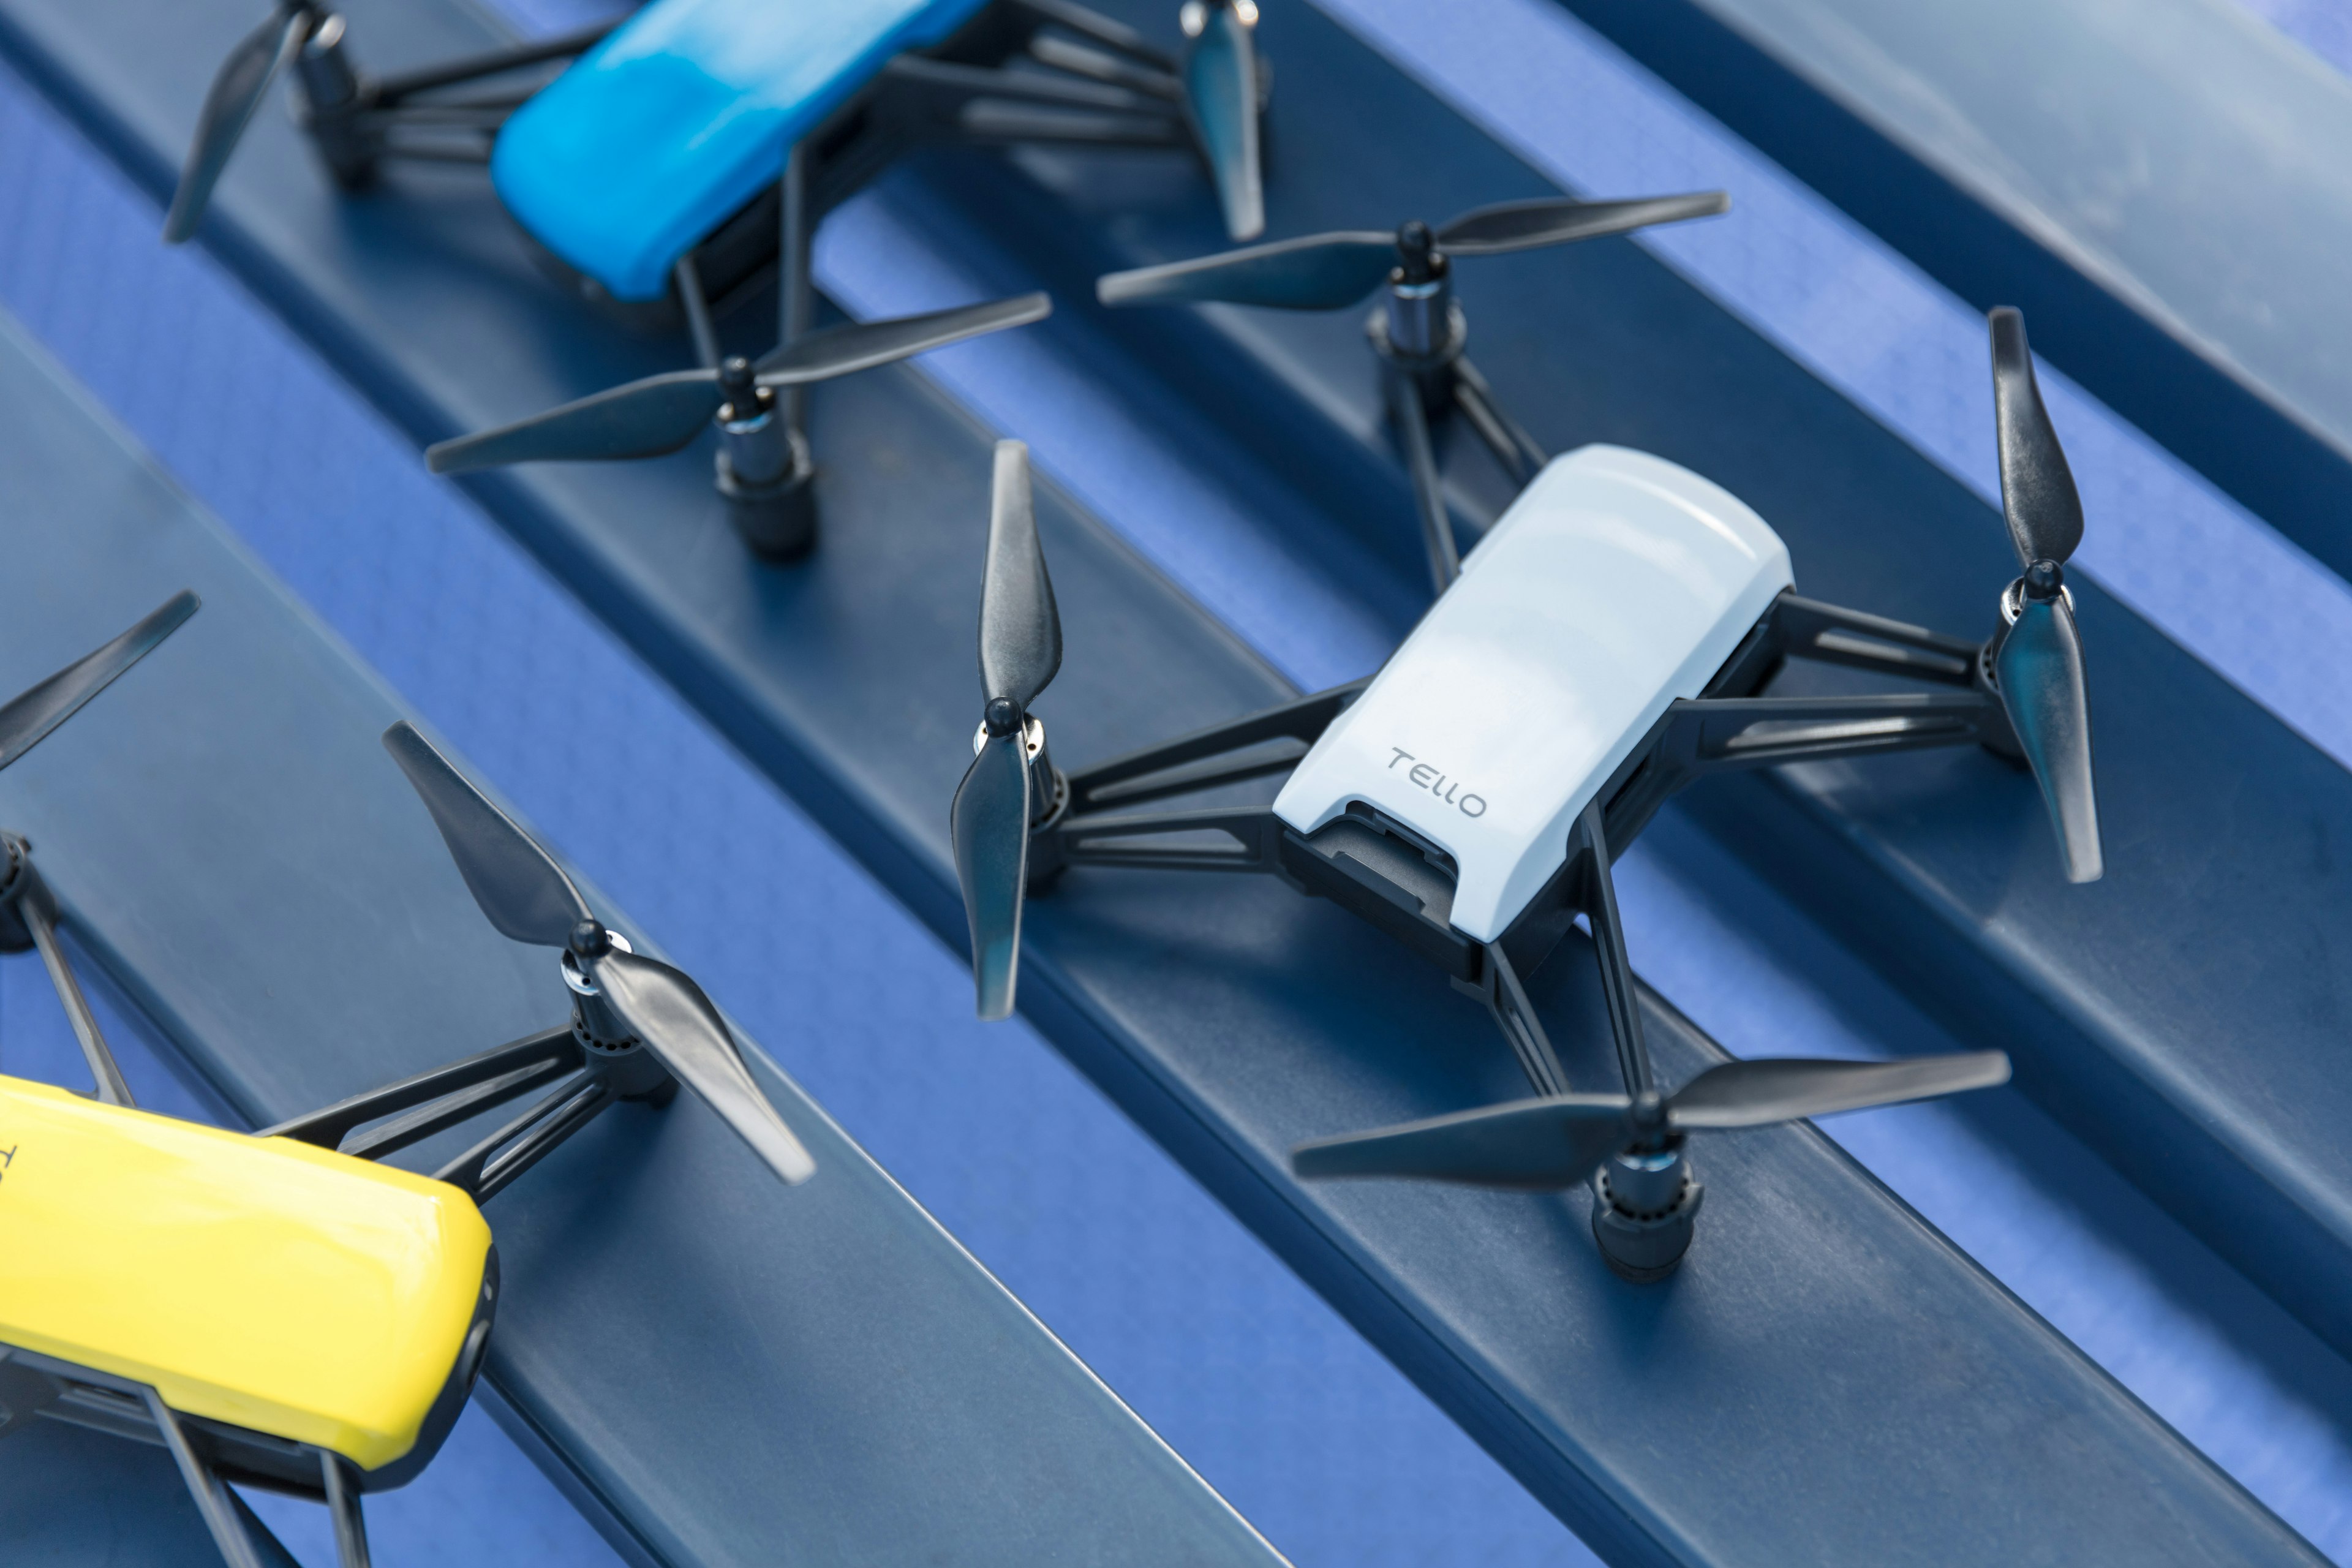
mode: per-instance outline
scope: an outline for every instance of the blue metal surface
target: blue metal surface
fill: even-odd
[[[1272,1550],[752,1046],[753,1071],[819,1163],[822,1179],[786,1190],[691,1096],[661,1111],[616,1110],[562,1146],[492,1206],[507,1285],[486,1374],[518,1425],[562,1458],[559,1475],[626,1557],[673,1565],[768,1563],[785,1545],[816,1561],[1098,1559],[1276,1563]],[[32,842],[82,944],[247,1123],[274,1121],[562,1018],[569,999],[551,964],[488,931],[376,737],[400,707],[15,334],[0,330],[0,510],[16,600],[0,657],[24,684],[167,584],[195,588],[205,609],[156,659],[12,768],[0,786],[0,815]],[[462,1141],[452,1133],[415,1152],[425,1167]]]
[[[1204,888],[1152,877],[1041,905],[1033,999],[1060,1043],[1612,1556],[1712,1560],[1735,1551],[2001,1560],[2027,1552],[2294,1551],[2156,1424],[1807,1131],[1728,1142],[1714,1168],[1724,1219],[1674,1292],[1625,1299],[1549,1208],[1432,1203],[1430,1194],[1301,1194],[1278,1177],[1281,1148],[1304,1132],[1490,1097],[1508,1072],[1475,1011],[1396,973],[1391,953],[1353,925],[1267,889]],[[749,578],[694,460],[488,485],[504,515],[941,931],[955,927],[940,817],[968,728],[969,612],[982,444],[956,460],[948,431],[896,372],[841,384],[818,401],[820,439],[890,471],[836,468],[824,494],[834,531],[808,569]],[[293,246],[266,266],[275,300],[336,350],[379,401],[445,430],[501,398],[535,403],[666,352],[561,325],[562,307],[528,286],[520,259],[461,261],[386,222],[351,258],[364,275]],[[1083,755],[1280,689],[1134,572],[1131,560],[1063,512],[1045,527],[1071,621],[1073,663],[1055,690],[1056,741]],[[306,228],[328,205],[290,147],[259,142],[228,203],[228,254],[260,263],[255,236]],[[1968,1497],[1890,1496],[1885,1472],[1965,1477]],[[1706,1060],[1704,1048],[1663,1009],[1652,1015],[1674,1073]],[[2138,1504],[2152,1474],[2181,1510],[2158,1529]],[[1265,967],[1208,964],[1202,944],[1276,955]],[[1593,999],[1563,973],[1549,1000],[1579,1016]],[[444,360],[434,343],[450,317],[466,324],[466,352]],[[178,92],[160,68],[127,113]],[[910,519],[933,519],[940,544],[908,549]],[[1734,1341],[1771,1353],[1716,1358],[1702,1347]],[[1822,1367],[1839,1368],[1836,1410],[1818,1397]],[[1727,1399],[1750,1416],[1735,1431],[1718,1418]],[[1620,1334],[1654,1335],[1630,1362]],[[1874,1432],[1867,1453],[1848,1441],[1857,1421]],[[1138,951],[1191,952],[1175,967]]]
[[[2338,259],[2352,238],[2352,177],[2334,151],[2352,134],[2352,82],[2258,21],[2243,0],[2171,0],[2122,7],[2084,0],[1891,5],[1845,0],[1563,0],[1567,6],[1979,309],[2011,302],[2028,311],[2037,350],[2337,572],[2352,569],[2352,380],[2334,345],[2345,334]]]
[[[675,262],[781,174],[788,149],[866,84],[893,54],[937,42],[977,12],[985,0],[656,0],[623,25],[519,110],[500,131],[492,154],[491,179],[509,209],[548,248],[625,301],[652,300],[666,293]]]

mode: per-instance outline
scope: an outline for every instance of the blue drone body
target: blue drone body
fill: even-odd
[[[550,252],[622,301],[652,301],[667,292],[677,263],[783,174],[790,151],[875,79],[894,56],[938,45],[982,10],[988,0],[846,0],[779,5],[771,0],[657,0],[606,37],[508,120],[497,136],[489,165],[493,184],[509,212]]]

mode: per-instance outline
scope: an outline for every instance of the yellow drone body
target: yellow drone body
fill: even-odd
[[[349,1460],[365,1491],[406,1479],[437,1447],[470,1385],[488,1329],[496,1278],[489,1230],[470,1196],[444,1183],[280,1137],[257,1138],[85,1099],[57,1088],[0,1076],[0,1344],[154,1389],[174,1412]]]

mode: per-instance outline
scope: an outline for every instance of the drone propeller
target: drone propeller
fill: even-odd
[[[0,708],[0,769],[11,764],[156,647],[195,613],[201,602],[193,592],[183,591],[110,642],[32,687]]]
[[[406,721],[384,731],[383,743],[426,805],[478,904],[495,928],[516,942],[564,949],[624,1025],[678,1079],[698,1095],[787,1184],[798,1184],[814,1173],[814,1162],[758,1088],[716,1006],[689,977],[665,963],[624,950],[593,917],[576,888],[540,845],[487,798]]]
[[[1809,1059],[1738,1060],[1712,1068],[1662,1101],[1648,1095],[1638,1100],[1619,1095],[1568,1095],[1495,1106],[1301,1145],[1292,1152],[1293,1170],[1300,1178],[1407,1177],[1527,1191],[1558,1191],[1580,1185],[1612,1153],[1647,1149],[1685,1131],[1758,1126],[1997,1086],[2010,1079],[2010,1059],[1998,1050],[1876,1063]]]
[[[320,20],[319,12],[306,0],[282,0],[270,17],[231,49],[214,79],[201,110],[196,130],[166,221],[163,237],[170,244],[181,244],[195,233],[212,193],[237,143],[274,80],[289,65]]]
[[[1259,130],[1260,71],[1253,40],[1257,9],[1253,0],[1196,0],[1182,14],[1186,29],[1194,38],[1181,67],[1188,118],[1209,166],[1226,220],[1229,237],[1237,241],[1254,239],[1265,227]]]
[[[796,386],[866,370],[982,334],[1043,320],[1052,309],[1046,294],[1035,294],[892,321],[841,325],[804,335],[754,362],[732,358],[718,368],[664,374],[614,388],[505,426],[435,444],[425,454],[433,472],[452,473],[529,461],[630,459],[665,455],[686,446],[732,401],[758,387]]]
[[[1487,256],[1551,246],[1721,213],[1729,205],[1724,192],[1596,203],[1563,198],[1505,204],[1472,210],[1433,231],[1414,221],[1391,233],[1343,231],[1258,246],[1210,257],[1110,274],[1097,280],[1097,297],[1106,305],[1185,301],[1215,301],[1302,310],[1340,309],[1370,294],[1398,268],[1426,274],[1442,264],[1442,254]]]
[[[996,447],[991,525],[979,627],[979,658],[985,710],[975,757],[955,794],[950,816],[954,856],[970,925],[979,1016],[1000,1020],[1013,1010],[1034,798],[1026,731],[1028,708],[1053,679],[1061,660],[1061,636],[1056,606],[1036,531],[1025,445],[1003,440]]]
[[[1995,654],[1994,669],[2000,697],[2029,764],[2039,782],[2061,842],[2069,881],[2088,882],[2102,876],[2103,865],[2095,801],[2084,666],[2071,601],[2064,594],[2063,565],[2080,543],[2084,524],[2081,504],[2065,457],[2040,395],[2022,317],[2005,306],[1990,312],[1996,417],[2004,515],[2024,573],[2016,593],[2017,615]]]

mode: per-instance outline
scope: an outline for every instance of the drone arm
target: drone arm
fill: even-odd
[[[128,1107],[136,1104],[57,937],[53,911],[46,886],[36,881],[19,896],[16,910],[33,940],[66,1013],[95,1080],[97,1097],[101,1103]],[[22,875],[34,875],[28,861]]]
[[[422,1107],[436,1121],[419,1131],[414,1125],[397,1132],[389,1127],[367,1141],[366,1158],[387,1153],[525,1091],[558,1072],[575,1069],[582,1065],[582,1049],[568,1025],[558,1026],[366,1092],[258,1132],[260,1137],[287,1137],[331,1150],[339,1148],[352,1131],[369,1122]],[[509,1086],[498,1094],[479,1092],[491,1085]],[[445,1121],[443,1101],[455,1101]]]
[[[877,101],[913,131],[992,143],[1036,141],[1153,146],[1179,144],[1184,136],[1181,120],[1164,100],[1109,83],[902,56],[884,67]]]
[[[1411,374],[1392,369],[1384,375],[1391,410],[1409,471],[1417,515],[1420,519],[1435,592],[1442,595],[1460,574],[1460,561],[1418,380]]]
[[[1121,56],[1155,68],[1173,80],[1178,63],[1135,29],[1067,0],[1006,0],[1005,9],[1032,37],[1046,27],[1056,27]]]
[[[152,1387],[140,1388],[150,1416],[178,1467],[192,1497],[228,1568],[273,1568],[267,1563],[248,1525],[259,1525],[207,1463],[195,1452],[176,1415]],[[280,1546],[278,1558],[289,1562]]]
[[[1995,700],[1979,692],[1944,694],[1916,693],[1817,698],[1679,699],[1669,710],[1659,752],[1676,789],[1708,773],[1972,743],[2006,735],[2007,721]]]
[[[1520,425],[1505,411],[1489,384],[1465,357],[1457,357],[1451,365],[1454,404],[1516,485],[1526,486],[1550,458]]]
[[[1139,751],[1066,776],[1071,812],[1084,814],[1109,805],[1128,805],[1257,778],[1289,769],[1331,722],[1370,684],[1369,677]],[[1241,761],[1213,762],[1235,752],[1281,741],[1296,742],[1296,750],[1282,746]]]
[[[1027,47],[1031,58],[1048,68],[1171,101],[1181,98],[1182,81],[1171,72],[1153,66],[1138,64],[1114,51],[1048,33],[1031,37]]]
[[[1801,597],[1784,592],[1771,608],[1771,627],[1788,656],[1872,670],[1937,684],[1970,688],[1975,686],[1980,648],[1978,645],[1901,622]]]
[[[570,1079],[549,1096],[434,1173],[436,1179],[462,1188],[479,1205],[487,1202],[618,1098],[604,1082],[583,1073]]]
[[[1638,997],[1613,886],[1612,858],[1605,834],[1602,808],[1597,800],[1587,805],[1574,832],[1586,856],[1586,884],[1582,902],[1591,931],[1613,1040],[1618,1053],[1627,1095],[1637,1098],[1654,1088],[1640,1016]]]
[[[615,21],[595,25],[549,38],[467,56],[436,66],[382,78],[375,83],[373,102],[385,106],[395,105],[413,96],[583,54],[620,25]]]
[[[1033,849],[1033,879],[1073,864],[1135,868],[1271,872],[1277,868],[1283,823],[1265,807],[1067,818],[1038,838]],[[1228,844],[1151,843],[1153,839],[1205,834],[1222,835]]]
[[[326,1500],[332,1520],[337,1546],[339,1568],[372,1568],[360,1496],[351,1485],[336,1456],[322,1448],[320,1454],[322,1483]]]

